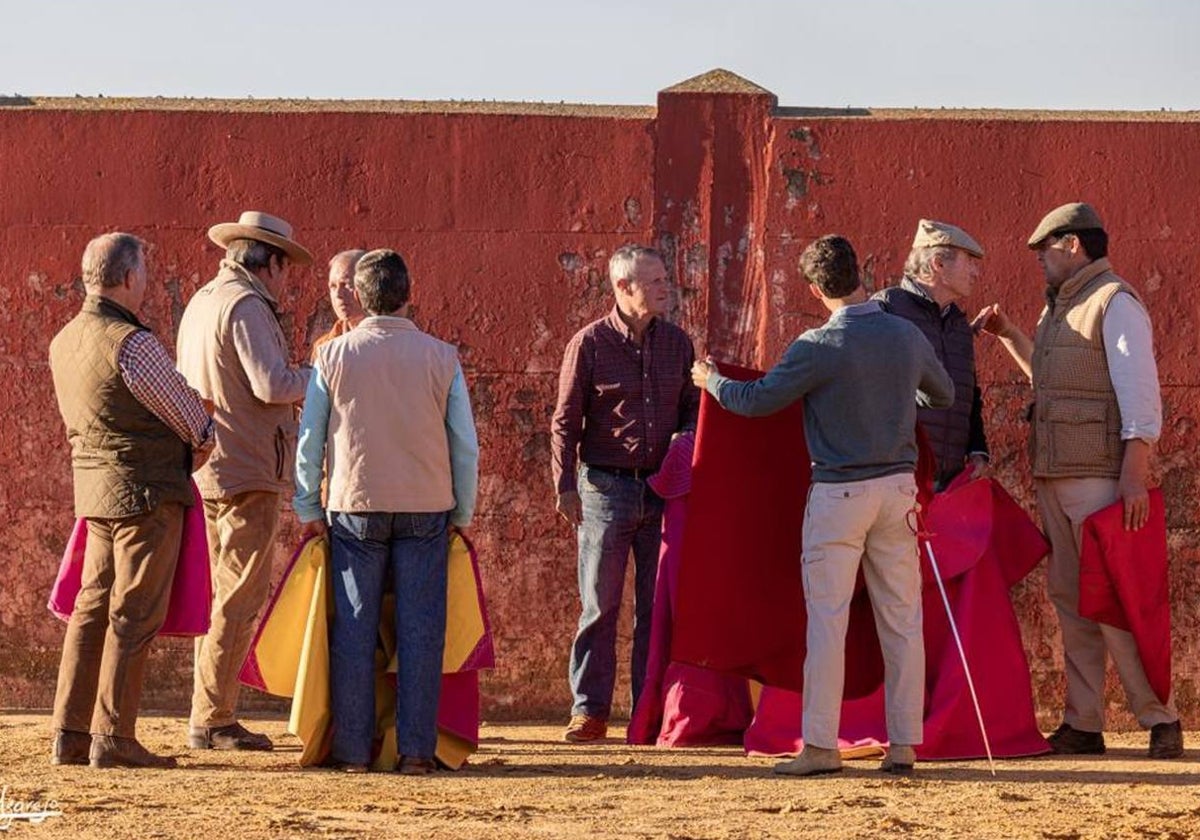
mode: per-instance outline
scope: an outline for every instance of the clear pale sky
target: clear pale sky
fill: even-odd
[[[1200,110],[1200,3],[1195,0],[924,0],[724,0],[496,1],[316,0],[92,0],[0,0],[0,96],[160,96],[352,99],[481,99],[652,105],[658,90],[715,67],[730,69],[775,92],[782,106],[935,107],[1173,110]]]

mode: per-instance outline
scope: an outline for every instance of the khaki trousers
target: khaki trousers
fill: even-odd
[[[65,634],[52,721],[54,728],[127,738],[134,738],[148,646],[165,620],[180,544],[185,509],[178,503],[163,503],[148,513],[120,519],[89,519],[81,587]]]
[[[1165,706],[1150,688],[1132,633],[1080,617],[1078,613],[1079,589],[1079,560],[1083,520],[1090,514],[1117,501],[1118,482],[1112,478],[1085,478],[1036,479],[1035,484],[1041,518],[1052,548],[1048,569],[1048,594],[1058,613],[1062,633],[1067,690],[1064,721],[1076,729],[1092,732],[1103,731],[1104,725],[1106,652],[1112,656],[1131,711],[1143,728],[1179,719],[1171,696]]]
[[[915,504],[916,486],[912,473],[907,473],[854,482],[813,484],[810,489],[803,530],[803,581],[808,618],[803,700],[803,740],[807,744],[826,749],[836,749],[844,686],[845,642],[851,600],[860,563],[872,604],[884,660],[887,731],[891,743],[914,745],[922,743],[925,668],[921,600],[921,582],[915,536],[906,519]]]
[[[227,499],[205,500],[205,514],[214,594],[209,632],[195,641],[194,688],[190,721],[191,728],[224,726],[236,722],[236,707],[240,689],[238,674],[246,656],[256,627],[256,621],[266,599],[270,583],[272,550],[279,520],[280,498],[279,493],[255,491],[241,494]]]

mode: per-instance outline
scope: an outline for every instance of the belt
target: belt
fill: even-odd
[[[612,467],[599,465],[587,464],[588,469],[617,476],[643,481],[655,473],[657,470],[646,468],[638,468]]]

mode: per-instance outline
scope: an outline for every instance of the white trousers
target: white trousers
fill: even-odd
[[[803,737],[806,744],[828,749],[836,748],[844,687],[845,643],[851,601],[860,562],[871,599],[885,666],[886,717],[889,740],[895,744],[920,745],[922,738],[925,667],[921,601],[921,581],[915,536],[906,518],[915,505],[916,488],[913,474],[907,473],[847,483],[816,483],[811,486],[803,528],[803,581],[808,618],[803,701]]]

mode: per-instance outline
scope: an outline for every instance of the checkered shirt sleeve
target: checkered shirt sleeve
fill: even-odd
[[[213,438],[213,422],[196,391],[191,388],[175,367],[165,348],[150,331],[140,330],[131,334],[122,345],[118,355],[118,365],[124,381],[136,399],[195,449],[203,449]]]

